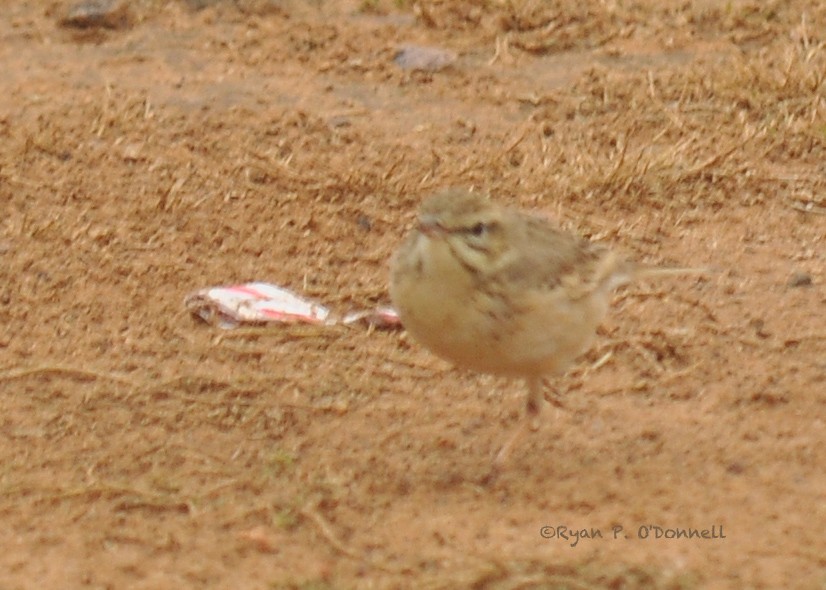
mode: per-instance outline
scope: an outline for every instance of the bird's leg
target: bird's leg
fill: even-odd
[[[541,379],[537,377],[528,377],[527,382],[528,392],[526,400],[526,409],[524,418],[514,433],[501,448],[494,459],[493,466],[494,471],[498,471],[505,464],[517,442],[522,438],[527,430],[537,430],[539,426],[539,420],[544,402]]]
[[[531,430],[537,430],[539,427],[539,420],[545,400],[542,388],[542,379],[535,377],[529,377],[527,380],[528,394],[526,400],[526,421]]]

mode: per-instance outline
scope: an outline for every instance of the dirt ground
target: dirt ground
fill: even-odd
[[[0,19],[0,541],[0,586],[5,590],[36,588],[826,588],[826,8],[818,0],[704,2],[374,1],[143,1],[101,28],[71,27],[68,1],[9,2]],[[422,198],[445,186],[476,187],[500,201],[550,215],[562,225],[653,263],[712,267],[710,276],[646,282],[620,291],[592,351],[553,387],[563,407],[550,406],[540,430],[525,439],[498,480],[484,483],[493,455],[516,426],[522,411],[523,384],[456,371],[397,330],[295,326],[222,330],[194,319],[182,305],[185,295],[203,287],[255,280],[274,282],[343,310],[387,304],[387,263]],[[415,70],[396,58],[401,46],[445,51]],[[693,528],[717,538],[672,538],[675,529]]]

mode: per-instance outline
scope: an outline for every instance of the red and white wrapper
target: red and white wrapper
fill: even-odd
[[[380,307],[373,310],[353,311],[342,316],[333,314],[326,306],[295,294],[289,290],[272,284],[259,282],[202,289],[185,297],[185,305],[193,315],[209,323],[225,328],[231,328],[247,324],[278,323],[282,324],[303,323],[321,325],[353,324],[358,323],[380,328],[393,328],[400,327],[399,317],[394,309],[387,307]]]

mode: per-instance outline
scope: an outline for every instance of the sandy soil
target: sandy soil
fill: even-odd
[[[133,3],[115,28],[74,29],[60,24],[71,4],[46,1],[10,3],[0,20],[0,507],[2,588],[823,588],[826,583],[826,247],[826,8],[820,2],[525,2],[145,1]],[[523,385],[456,371],[398,331],[303,327],[219,329],[193,319],[182,305],[185,295],[202,287],[252,280],[273,281],[345,310],[387,303],[387,261],[425,195],[448,185],[474,186],[499,200],[550,215],[566,226],[653,263],[713,266],[712,276],[641,284],[620,292],[595,346],[568,375],[552,383],[562,404],[520,448],[499,480],[483,485],[492,456],[518,423]],[[453,52],[455,60],[444,69],[406,70],[393,59],[405,43]],[[719,539],[658,538],[652,527],[710,529]],[[603,535],[596,538],[559,534],[557,527]]]

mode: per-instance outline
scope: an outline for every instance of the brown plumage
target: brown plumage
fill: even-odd
[[[641,265],[621,257],[608,248],[555,227],[547,219],[493,204],[486,196],[454,189],[430,197],[421,207],[418,225],[398,248],[391,265],[390,294],[406,329],[416,340],[436,354],[458,366],[480,372],[524,378],[528,385],[527,415],[537,415],[542,401],[541,377],[564,372],[591,344],[597,328],[606,314],[613,289],[642,275],[693,271],[689,269],[664,269]]]

